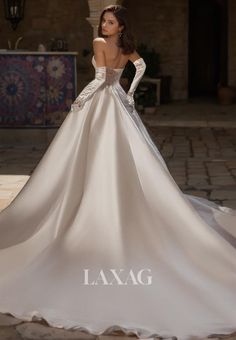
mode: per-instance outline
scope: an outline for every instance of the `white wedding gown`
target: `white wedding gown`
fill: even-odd
[[[0,213],[0,312],[9,313],[21,319],[44,318],[50,325],[68,329],[77,328],[97,335],[121,329],[127,334],[134,333],[141,339],[158,335],[164,337],[176,336],[180,339],[189,339],[193,336],[204,337],[213,333],[229,334],[236,331],[236,210],[219,206],[205,199],[185,194],[179,188],[172,177],[161,155],[151,139],[146,129],[119,82],[123,69],[97,68],[94,57],[92,60],[97,76],[83,91],[79,98],[85,102],[78,110],[74,104],[28,181],[9,206]],[[135,63],[137,71],[143,72],[141,60]],[[134,81],[136,88],[140,77]]]

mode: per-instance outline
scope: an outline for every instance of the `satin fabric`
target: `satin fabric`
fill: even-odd
[[[160,153],[150,137],[138,114],[129,103],[119,81],[123,69],[108,69],[106,82],[84,105],[80,111],[70,111],[26,184],[7,208],[0,212],[0,312],[9,313],[21,319],[44,318],[50,325],[68,329],[76,328],[98,335],[120,329],[127,334],[134,333],[140,338],[152,337],[156,335],[164,337],[176,336],[180,339],[189,339],[193,336],[203,337],[213,333],[230,333],[236,330],[236,211],[216,204],[205,199],[185,194],[180,190],[170,173]],[[108,278],[111,269],[123,269],[124,277],[131,271],[136,274],[146,268],[150,270],[153,284],[129,284],[125,285],[111,284],[84,285],[84,270],[89,269],[89,281],[94,280],[102,270]]]

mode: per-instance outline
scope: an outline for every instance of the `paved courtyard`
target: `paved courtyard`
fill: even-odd
[[[219,105],[216,99],[203,99],[191,99],[184,101],[175,102],[170,104],[164,104],[157,107],[153,114],[148,114],[143,115],[143,119],[147,122],[153,126],[164,126],[171,127],[169,126],[190,127],[236,127],[236,104],[228,105]]]
[[[208,128],[180,127],[149,127],[150,134],[156,143],[164,158],[172,175],[179,186],[184,192],[207,198],[218,203],[229,207],[236,208],[236,129],[224,128]]]

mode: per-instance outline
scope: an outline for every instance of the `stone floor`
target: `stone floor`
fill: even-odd
[[[150,134],[163,156],[173,177],[181,189],[185,192],[204,197],[226,206],[236,208],[236,107],[217,107],[213,108],[214,104],[193,106],[189,103],[181,103],[174,105],[161,105],[155,114],[146,114],[141,116]],[[36,145],[22,145],[18,143],[14,145],[0,145],[0,210],[4,209],[13,199],[25,184],[48,146]],[[27,322],[0,313],[0,340],[37,340],[41,339],[48,340],[74,339],[119,340],[129,340],[131,336],[127,337],[118,332],[113,335],[94,336],[80,331],[66,331],[49,327],[44,320]],[[228,336],[219,335],[211,336],[212,339],[226,338],[230,340],[236,340],[236,332]],[[198,340],[196,337],[191,340]]]
[[[0,313],[0,340],[130,340],[137,339],[136,335],[131,334],[127,335],[119,331],[115,331],[109,335],[104,334],[99,336],[89,334],[83,331],[77,330],[66,330],[57,328],[49,327],[44,320],[39,320],[30,322],[26,322],[16,318],[14,318],[10,315]],[[214,334],[206,338],[192,337],[190,340],[220,340],[218,339],[236,340],[236,332],[230,335]],[[170,338],[165,338],[155,337],[153,338],[149,338],[149,340],[157,340],[161,339],[176,340],[178,339],[176,337]]]
[[[236,208],[236,129],[232,128],[206,128],[184,127],[158,127],[152,126],[147,128],[164,158],[173,177],[179,186],[184,192],[204,197],[228,207]]]
[[[213,99],[203,99],[191,99],[184,101],[175,102],[172,104],[167,104],[159,106],[152,114],[148,114],[143,115],[143,120],[153,126],[162,126],[199,127],[236,127],[236,104],[230,105],[219,105],[217,101]]]

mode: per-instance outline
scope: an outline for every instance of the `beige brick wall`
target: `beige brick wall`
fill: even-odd
[[[144,1],[140,0],[128,0],[123,1],[123,5],[128,8],[132,27],[138,43],[143,42],[155,48],[161,54],[161,70],[163,74],[172,76],[172,97],[175,99],[183,99],[187,97],[188,77],[188,0],[148,0]]]
[[[65,37],[68,41],[70,51],[79,51],[78,62],[78,92],[84,87],[93,75],[94,70],[91,64],[91,54],[85,58],[82,54],[83,49],[92,49],[93,29],[85,18],[89,16],[89,8],[87,0],[31,0],[26,2],[25,17],[15,32],[11,29],[10,25],[3,16],[3,1],[0,1],[0,41],[0,48],[7,48],[7,40],[10,39],[14,43],[19,36],[25,37],[20,44],[20,48],[25,48],[31,50],[36,50],[39,43],[50,44],[50,38],[57,37]],[[129,11],[131,24],[138,43],[143,42],[156,49],[161,54],[161,70],[163,74],[172,76],[172,99],[184,99],[188,97],[188,0],[123,0],[123,5],[127,7]],[[236,0],[229,0],[229,62],[228,71],[230,84],[236,86]]]

